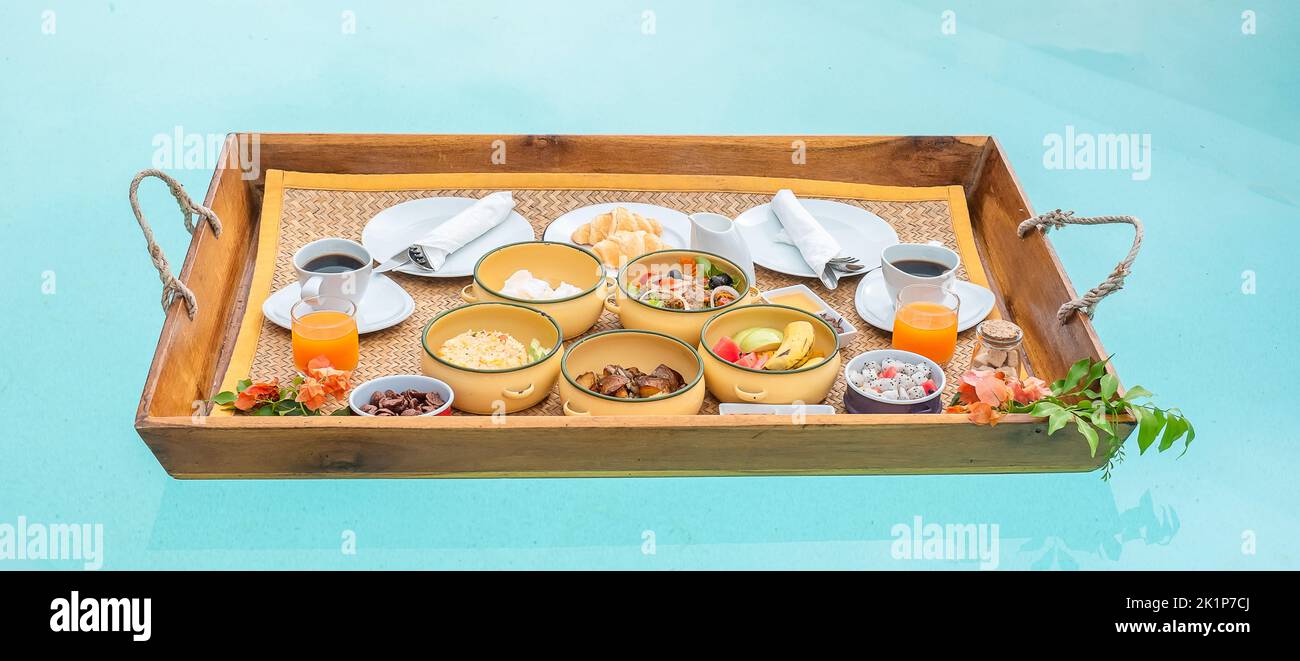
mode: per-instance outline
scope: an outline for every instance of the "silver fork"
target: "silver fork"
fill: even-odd
[[[399,263],[388,262],[375,269],[373,273],[383,273],[413,264],[422,270],[430,272],[436,271],[430,264],[422,248],[417,244],[412,244],[405,252],[407,259]]]

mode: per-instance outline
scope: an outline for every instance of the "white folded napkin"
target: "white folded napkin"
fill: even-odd
[[[770,207],[780,222],[786,237],[800,252],[805,262],[815,274],[819,275],[823,273],[829,260],[840,254],[842,248],[837,241],[803,206],[789,189],[781,189],[773,198]],[[778,232],[778,242],[782,238]]]
[[[450,219],[407,244],[421,246],[430,265],[435,271],[441,268],[449,255],[498,225],[508,217],[515,206],[512,193],[508,191],[500,191],[482,198]],[[387,258],[390,259],[405,251],[405,247]]]

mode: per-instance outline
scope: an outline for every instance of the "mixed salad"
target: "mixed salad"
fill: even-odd
[[[740,291],[745,289],[744,277],[723,271],[703,256],[693,257],[684,257],[678,262],[653,264],[636,276],[628,275],[627,289],[630,296],[651,306],[680,310],[703,310],[725,306],[740,298]]]

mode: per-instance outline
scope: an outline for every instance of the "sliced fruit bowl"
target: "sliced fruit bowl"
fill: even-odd
[[[706,322],[701,332],[699,352],[704,363],[706,386],[720,402],[742,402],[771,404],[818,403],[824,400],[836,378],[841,360],[839,340],[833,328],[824,320],[813,314],[793,307],[767,304],[741,307],[723,312]]]

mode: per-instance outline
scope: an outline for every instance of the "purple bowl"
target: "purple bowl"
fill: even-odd
[[[946,385],[946,375],[939,365],[926,357],[910,352],[892,349],[885,349],[866,352],[855,357],[845,365],[844,375],[846,383],[844,402],[845,412],[852,414],[938,414],[944,409],[942,398],[943,391]],[[849,371],[859,371],[865,363],[871,361],[881,362],[889,358],[909,363],[924,362],[930,366],[932,376],[937,374],[936,391],[923,399],[907,401],[884,400],[857,388],[848,378]]]

